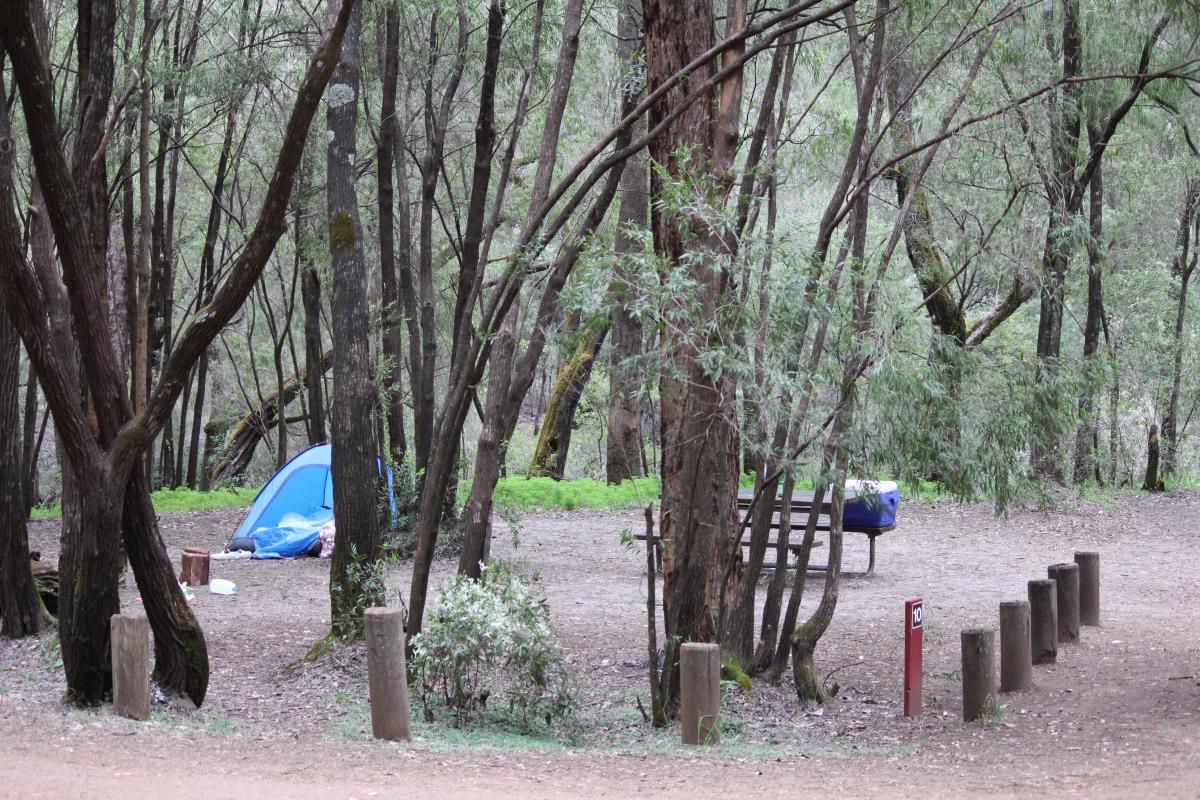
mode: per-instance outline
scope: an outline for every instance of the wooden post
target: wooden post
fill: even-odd
[[[963,722],[970,722],[979,718],[996,702],[995,657],[994,631],[986,628],[964,629],[961,634],[962,683],[963,701]]]
[[[1099,552],[1076,552],[1074,559],[1079,568],[1079,608],[1080,624],[1086,626],[1100,626]]]
[[[1031,636],[1031,656],[1033,664],[1051,664],[1056,662],[1057,648],[1057,607],[1056,584],[1055,580],[1033,580],[1028,582],[1028,594],[1031,618],[1030,630]]]
[[[402,611],[397,608],[374,607],[366,610],[364,614],[367,649],[368,682],[373,734],[376,738],[391,740],[410,740],[410,734],[407,678],[405,656],[405,640]]]
[[[113,709],[116,714],[139,720],[148,720],[150,715],[149,630],[148,618],[142,614],[133,615],[113,614],[110,620],[113,687]]]
[[[1057,635],[1059,643],[1073,643],[1079,640],[1080,614],[1080,595],[1079,566],[1074,563],[1052,564],[1048,569],[1049,577],[1056,581],[1056,595],[1058,611]]]
[[[1032,669],[1030,623],[1030,604],[1026,601],[1010,601],[1000,603],[1000,637],[1001,659],[1000,692],[1004,693],[1029,689],[1032,684]]]
[[[185,583],[191,588],[207,585],[209,581],[210,559],[210,552],[192,549],[184,549],[182,556],[182,564],[179,581]]]
[[[681,646],[680,659],[681,702],[680,713],[682,742],[689,745],[718,744],[720,740],[720,648],[717,644],[686,643]]]

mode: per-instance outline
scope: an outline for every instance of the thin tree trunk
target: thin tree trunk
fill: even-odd
[[[382,51],[380,57],[382,65],[382,95],[379,138],[376,167],[380,271],[383,307],[381,325],[382,349],[385,373],[379,377],[384,383],[382,399],[387,427],[388,460],[398,464],[404,459],[407,449],[405,431],[403,397],[401,390],[402,360],[399,296],[397,282],[394,226],[395,204],[392,167],[394,162],[397,130],[396,115],[397,76],[399,52],[399,17],[397,8],[390,6],[386,9]],[[408,215],[407,207],[401,213]]]
[[[1103,266],[1103,166],[1097,168],[1090,185],[1088,261],[1089,262],[1087,308],[1084,332],[1083,357],[1085,370],[1092,374],[1097,374],[1103,310],[1102,270]],[[1079,485],[1095,476],[1099,483],[1095,452],[1096,430],[1094,391],[1088,385],[1079,401],[1080,423],[1076,433],[1073,483]]]
[[[1181,431],[1179,429],[1179,411],[1184,352],[1186,348],[1184,330],[1187,313],[1187,301],[1190,278],[1196,264],[1196,253],[1189,256],[1192,230],[1200,200],[1200,178],[1194,177],[1188,180],[1176,235],[1176,254],[1172,264],[1172,276],[1177,283],[1175,288],[1176,310],[1172,342],[1172,379],[1167,411],[1163,419],[1162,433],[1163,447],[1161,472],[1165,477],[1174,474]]]
[[[622,176],[614,252],[614,275],[609,287],[612,311],[612,345],[610,349],[610,386],[606,459],[606,481],[613,485],[643,474],[640,457],[642,438],[641,422],[643,371],[638,361],[642,354],[643,336],[642,324],[634,312],[638,299],[636,271],[629,261],[643,247],[638,232],[649,229],[649,162],[643,153],[627,160]],[[621,0],[618,21],[618,55],[625,73],[629,72],[642,49],[641,37],[642,31],[640,9],[636,0]],[[635,135],[645,130],[645,123],[639,123]],[[641,82],[627,81],[626,86],[638,86]]]

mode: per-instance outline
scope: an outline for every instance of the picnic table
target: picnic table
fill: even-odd
[[[859,573],[844,572],[845,577],[871,577],[874,573],[876,557],[876,539],[881,535],[896,528],[894,524],[879,527],[852,525],[843,525],[843,533],[860,533],[867,536],[869,545],[869,558],[866,570]],[[793,491],[789,531],[802,531],[806,528],[808,514],[812,508],[815,495],[814,491]],[[815,531],[830,531],[828,516],[830,504],[827,498],[822,503],[820,511],[823,518],[818,521]],[[745,512],[754,497],[754,489],[740,489],[738,493],[738,509]],[[650,543],[655,549],[656,569],[662,570],[662,540],[653,532]],[[782,507],[781,499],[776,497],[772,529],[778,530],[780,525],[779,512]],[[793,554],[798,553],[802,546],[802,539],[789,538],[788,549]],[[858,492],[853,487],[846,490],[846,500],[858,499]],[[768,540],[768,551],[778,548],[779,540],[775,535]],[[809,565],[808,571],[823,572],[828,570],[828,565]],[[751,542],[749,534],[744,532],[741,545],[748,548]],[[642,531],[635,538],[646,541],[646,534]],[[823,546],[823,542],[814,542],[813,547]],[[775,568],[777,564],[764,564],[764,567]],[[749,532],[750,526],[748,521],[743,530]]]

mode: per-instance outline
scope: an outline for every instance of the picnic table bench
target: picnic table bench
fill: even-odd
[[[893,523],[882,527],[843,525],[843,533],[860,533],[867,536],[869,545],[869,557],[867,569],[860,573],[842,573],[848,577],[870,577],[874,574],[876,555],[876,539],[881,535],[896,528]],[[806,527],[808,514],[812,509],[815,492],[809,491],[795,491],[792,498],[789,526],[790,531],[803,531]],[[755,492],[751,489],[740,489],[738,495],[738,510],[743,511],[748,508]],[[656,569],[662,570],[662,540],[655,534],[651,534],[651,545],[655,547]],[[829,531],[828,514],[830,505],[827,499],[822,504],[820,513],[825,516],[814,528],[818,531]],[[780,526],[779,513],[782,503],[776,498],[775,513],[771,526],[776,531]],[[789,537],[788,550],[793,554],[798,553],[802,546],[802,539],[794,540]],[[823,572],[829,570],[827,565],[809,565],[808,571]],[[778,548],[779,539],[773,536],[768,542],[768,551]],[[741,543],[744,548],[751,544],[750,534],[744,534]],[[856,493],[851,488],[847,493],[847,499],[855,499]],[[638,540],[646,540],[646,534],[642,532],[635,535]],[[814,547],[824,546],[822,542],[814,542]],[[743,529],[747,531],[752,527],[748,522]],[[771,563],[763,566],[773,568],[778,565]]]

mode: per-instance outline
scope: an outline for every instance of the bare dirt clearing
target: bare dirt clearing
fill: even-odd
[[[905,504],[896,530],[880,539],[877,577],[844,582],[834,624],[817,652],[818,667],[841,691],[821,709],[800,710],[789,687],[756,683],[752,693],[726,692],[724,745],[702,754],[676,746],[678,731],[653,732],[641,720],[634,698],[646,695],[644,551],[621,544],[621,530],[641,525],[640,512],[539,514],[523,518],[516,549],[499,522],[495,553],[541,575],[559,637],[578,678],[581,704],[578,745],[493,731],[470,735],[417,721],[417,741],[404,747],[370,740],[360,653],[342,650],[314,665],[293,666],[328,626],[327,562],[213,562],[213,576],[233,579],[240,589],[233,598],[198,592],[194,603],[208,638],[213,674],[205,707],[193,714],[160,707],[146,725],[64,707],[51,639],[0,644],[0,797],[381,797],[425,791],[443,796],[614,797],[646,792],[672,797],[715,789],[721,796],[807,795],[933,797],[1046,795],[1196,797],[1200,795],[1200,629],[1195,611],[1200,575],[1200,498],[1188,492],[1164,497],[1126,496],[1115,511],[1073,501],[1070,513],[1019,512],[996,519],[987,506]],[[1080,645],[1062,647],[1057,665],[1035,668],[1035,690],[1005,697],[1007,709],[991,726],[960,724],[958,630],[976,624],[996,626],[999,601],[1024,597],[1026,581],[1083,548],[1101,552],[1103,628],[1085,628]],[[903,599],[916,595],[926,599],[925,715],[913,722],[900,718]],[[163,532],[176,563],[184,546],[221,549],[240,511],[164,515]],[[56,556],[58,524],[36,523],[31,546]],[[847,568],[865,566],[866,539],[849,535]],[[406,591],[408,571],[400,567],[392,579]],[[810,583],[808,607],[815,603],[820,577]],[[123,604],[137,604],[133,586],[123,592]],[[442,577],[454,569],[449,561],[437,565]]]

